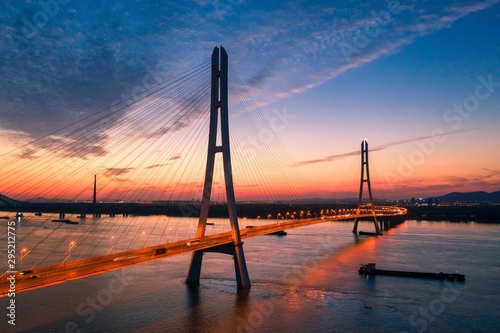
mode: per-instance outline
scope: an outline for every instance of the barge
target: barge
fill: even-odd
[[[272,232],[266,235],[272,235],[283,236],[287,235],[287,232],[283,230],[278,230],[280,231]]]
[[[359,269],[359,274],[368,276],[381,275],[395,276],[408,277],[422,278],[433,279],[445,280],[460,281],[465,281],[465,275],[456,273],[438,273],[416,272],[403,271],[387,270],[383,270],[377,269],[375,263],[368,263],[362,265]]]
[[[69,224],[78,224],[80,223],[76,221],[72,221],[68,219],[54,219],[50,221],[55,222],[57,222]]]
[[[369,232],[359,231],[358,233],[359,235],[372,236],[380,236],[384,234],[382,232],[376,233],[378,232]]]

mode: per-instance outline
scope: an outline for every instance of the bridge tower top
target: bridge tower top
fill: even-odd
[[[96,204],[96,175],[94,175],[94,181],[93,196],[93,204]]]
[[[364,139],[361,143],[361,171],[360,188],[357,207],[356,212],[355,225],[354,223],[353,233],[357,233],[358,224],[358,220],[359,216],[363,210],[369,209],[374,221],[375,228],[376,234],[381,234],[376,215],[374,208],[373,201],[370,178],[369,170],[368,145],[367,139]],[[363,207],[363,189],[366,182],[368,190],[369,198],[368,207]]]

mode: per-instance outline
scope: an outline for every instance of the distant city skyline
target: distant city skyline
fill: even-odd
[[[0,163],[5,171],[35,156],[29,153],[41,146],[36,143],[14,154],[12,150],[104,109],[142,89],[208,61],[214,46],[223,45],[229,53],[230,64],[259,108],[303,179],[296,189],[307,197],[343,198],[356,196],[359,188],[360,142],[367,137],[370,150],[370,169],[374,197],[385,199],[440,196],[451,192],[500,191],[500,35],[500,0],[423,2],[419,1],[356,1],[327,4],[321,1],[291,2],[199,1],[175,2],[135,0],[113,5],[96,1],[79,2],[49,0],[39,2],[11,2],[0,15],[0,67],[3,74],[0,90]],[[56,178],[59,187],[41,193],[45,196],[90,197],[93,173],[98,170],[104,186],[112,176],[132,175],[139,165],[116,161],[85,169],[86,175]],[[54,165],[85,162],[97,157],[108,157],[110,129],[94,134],[90,144],[94,155],[83,149],[75,156],[66,155],[53,161]],[[172,163],[181,163],[187,157],[171,150],[162,161],[142,166],[152,173]],[[164,191],[181,190],[181,184],[166,180]],[[198,118],[188,118],[181,126],[196,126]],[[2,181],[2,187],[19,181],[13,178]],[[243,193],[249,197],[253,195],[249,184]],[[24,184],[23,191],[41,186]],[[75,140],[70,147],[80,147],[83,143]],[[276,184],[278,195],[287,189]],[[130,121],[124,114],[116,123]],[[37,175],[37,182],[43,184],[47,179]],[[262,182],[274,183],[272,174]],[[244,117],[236,120],[244,128]],[[145,176],[136,176],[139,184]]]

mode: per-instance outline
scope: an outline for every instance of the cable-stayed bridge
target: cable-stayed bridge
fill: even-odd
[[[229,65],[227,54],[222,47],[216,47],[212,55],[212,61],[193,68],[168,81],[148,86],[145,90],[93,115],[2,155],[12,157],[2,167],[0,207],[16,212],[19,219],[12,224],[14,231],[23,227],[22,212],[36,212],[35,216],[58,212],[57,227],[48,229],[47,221],[37,223],[24,237],[44,232],[41,241],[33,246],[17,249],[17,260],[3,274],[0,289],[4,297],[12,284],[4,277],[15,275],[17,292],[34,289],[187,252],[193,252],[187,282],[199,282],[203,255],[206,251],[233,255],[237,285],[242,288],[251,286],[246,266],[242,239],[328,221],[354,219],[356,233],[359,218],[373,218],[376,235],[388,225],[379,226],[377,219],[403,216],[407,211],[397,207],[378,207],[373,205],[368,168],[368,146],[365,140],[362,144],[362,169],[358,207],[317,212],[314,216],[308,211],[283,211],[272,216],[266,212],[261,212],[259,225],[249,225],[240,231],[236,197],[241,202],[257,200],[299,202],[309,193],[307,184],[279,143],[270,127]],[[113,217],[117,214],[173,214],[177,208],[183,216],[198,216],[197,233],[188,238],[166,242],[161,236],[154,245],[140,244],[139,248],[130,247],[122,251],[111,251],[115,236],[105,236],[110,242],[109,252],[104,255],[92,255],[72,260],[71,255],[87,238],[96,237],[104,221],[99,219],[104,213]],[[42,260],[21,272],[22,259],[55,237],[65,224],[72,224],[71,234],[83,230],[78,239],[71,240],[61,263],[44,265]],[[208,220],[214,201],[226,207],[226,230],[208,235],[207,230],[213,223]],[[131,232],[136,239],[143,231],[132,222],[127,222],[114,232]],[[88,178],[99,176],[100,186],[93,185],[93,196],[89,197]],[[229,126],[229,94],[233,97],[231,124],[241,122],[242,126]],[[365,182],[368,186],[370,201],[363,205],[362,194]],[[79,214],[77,222],[66,214]],[[169,234],[166,225],[160,235]],[[52,256],[56,250],[48,250],[47,257]],[[63,242],[73,238],[65,235]],[[10,237],[10,227],[4,238]],[[252,144],[244,143],[250,137]],[[208,134],[208,151],[205,143]],[[94,248],[102,247],[99,242]]]
[[[110,271],[165,258],[189,252],[204,250],[208,252],[217,252],[222,248],[232,245],[232,240],[230,232],[224,232],[197,238],[187,239],[130,250],[110,253],[104,255],[88,258],[74,260],[36,268],[27,274],[18,276],[16,288],[17,292],[32,290],[45,287]],[[352,220],[356,212],[356,208],[342,211],[349,214],[333,215],[320,218],[311,218],[279,222],[275,222],[259,226],[253,226],[241,230],[240,234],[242,239],[275,233],[290,229],[321,223],[345,220]],[[380,210],[379,217],[400,216],[405,213],[404,209],[399,209],[395,207],[386,207],[384,211]],[[9,274],[3,274],[0,284],[0,297],[6,297],[9,291],[10,283],[6,278]],[[371,212],[367,212],[357,216],[361,218],[372,217]],[[73,247],[70,242],[69,247]],[[24,271],[20,269],[18,273]]]

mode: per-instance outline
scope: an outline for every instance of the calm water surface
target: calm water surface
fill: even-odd
[[[332,222],[291,230],[286,237],[262,236],[246,240],[244,248],[253,288],[246,291],[236,291],[232,258],[221,254],[205,254],[202,270],[202,280],[199,287],[189,287],[184,282],[191,255],[183,255],[16,295],[17,314],[15,330],[4,319],[0,322],[0,332],[307,332],[500,332],[500,225],[491,224],[409,221],[377,238],[355,238],[351,232],[352,223]],[[33,249],[23,260],[24,268],[41,263],[46,264],[83,257],[190,237],[194,236],[197,221],[193,219],[175,219],[162,217],[109,219],[105,222],[89,219],[77,226],[57,225],[47,220],[31,219],[21,222],[22,246]],[[363,262],[376,262],[379,268],[437,272],[459,272],[467,275],[464,283],[384,276],[369,278],[358,275],[357,268]],[[227,230],[226,221],[217,220],[209,234]],[[68,243],[76,239],[79,244],[68,253]],[[7,298],[1,298],[1,310],[6,314]],[[359,229],[371,231],[372,225],[362,223]],[[258,222],[241,220],[243,226]]]

